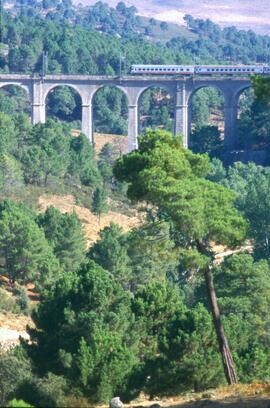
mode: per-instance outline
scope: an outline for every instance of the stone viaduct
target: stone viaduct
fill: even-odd
[[[184,134],[184,145],[188,147],[191,118],[191,103],[193,94],[199,89],[207,87],[213,87],[219,90],[224,98],[224,110],[225,124],[224,145],[226,149],[234,149],[236,142],[236,126],[238,101],[241,93],[252,85],[249,77],[194,77],[190,78],[184,77],[128,76],[122,77],[74,75],[48,75],[44,77],[15,74],[0,74],[0,88],[9,85],[16,85],[25,89],[28,94],[32,107],[32,123],[45,122],[46,116],[46,99],[50,91],[59,86],[68,86],[76,90],[81,97],[82,107],[82,131],[93,143],[93,115],[92,106],[95,93],[104,86],[115,86],[124,92],[128,101],[128,145],[130,151],[137,147],[137,141],[139,125],[139,104],[140,98],[144,91],[153,87],[159,87],[164,89],[175,99],[175,121],[174,130],[175,134]]]

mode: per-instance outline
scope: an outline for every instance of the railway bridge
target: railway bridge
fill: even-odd
[[[192,96],[198,89],[212,87],[218,89],[224,97],[224,117],[225,121],[224,142],[225,148],[232,150],[236,143],[236,128],[238,100],[242,92],[251,86],[251,81],[249,77],[235,77],[209,76],[205,77],[155,76],[126,76],[122,77],[106,76],[64,75],[48,75],[44,77],[21,74],[0,74],[0,88],[9,85],[16,85],[25,89],[29,97],[32,108],[32,123],[44,123],[46,119],[46,98],[53,89],[60,86],[68,86],[77,91],[81,98],[82,118],[82,131],[93,143],[93,99],[97,91],[105,86],[114,86],[123,91],[128,101],[128,146],[130,151],[136,149],[139,129],[139,104],[141,96],[147,88],[158,87],[165,89],[175,100],[174,133],[183,135],[185,147],[188,147],[191,124],[191,106]]]

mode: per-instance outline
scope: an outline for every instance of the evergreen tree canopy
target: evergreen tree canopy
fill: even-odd
[[[111,273],[116,281],[126,288],[130,287],[131,274],[130,261],[127,252],[127,239],[122,230],[118,225],[111,223],[110,226],[103,229],[100,234],[100,240],[96,242],[90,250],[88,256],[105,269]]]
[[[43,228],[46,238],[52,247],[55,255],[58,259],[64,271],[74,271],[78,269],[85,259],[86,249],[86,241],[81,221],[75,213],[69,214],[61,214],[60,211],[53,207],[49,207],[44,214],[40,214],[38,217],[38,225]]]
[[[3,271],[9,278],[12,282],[26,283],[32,281],[44,283],[50,281],[58,271],[59,266],[51,248],[46,240],[44,233],[35,222],[34,217],[22,205],[18,205],[10,201],[3,201],[0,207],[0,248],[1,256],[4,261]]]
[[[85,135],[81,134],[79,136],[72,139],[70,145],[71,152],[70,155],[70,164],[68,168],[68,172],[74,176],[77,176],[84,185],[96,186],[100,181],[100,176],[96,161],[95,160],[95,153],[93,147]]]
[[[107,193],[104,187],[97,187],[94,191],[93,195],[92,206],[92,212],[97,215],[99,216],[99,220],[103,213],[107,213],[109,210]]]
[[[36,124],[31,130],[30,138],[31,142],[30,146],[25,150],[22,159],[24,170],[25,178],[27,182],[39,184],[43,183],[47,184],[48,177],[53,175],[60,176],[65,174],[70,161],[70,154],[69,149],[70,139],[70,135],[66,134],[62,125],[51,120],[49,120],[44,124]]]
[[[138,360],[134,352],[136,348],[136,334],[133,329],[134,319],[131,312],[129,295],[111,277],[108,273],[91,260],[77,275],[70,273],[63,276],[34,314],[35,329],[30,330],[33,343],[28,346],[30,354],[40,371],[45,372],[49,371],[64,375],[73,385],[79,387],[86,396],[93,401],[105,401],[112,397],[119,388]]]
[[[201,268],[206,282],[207,290],[226,378],[229,384],[233,384],[237,382],[236,374],[232,356],[220,317],[220,313],[211,272],[214,255],[211,248],[212,242],[218,242],[231,246],[235,246],[243,242],[247,231],[247,224],[234,207],[235,196],[232,192],[217,184],[204,178],[210,170],[208,158],[203,155],[196,155],[181,147],[180,141],[168,133],[161,131],[154,132],[149,131],[142,137],[138,150],[118,159],[115,168],[115,175],[121,180],[129,182],[128,193],[130,198],[147,201],[166,214],[172,221],[179,232],[186,238],[189,248],[195,248],[201,259],[205,259],[205,265]]]

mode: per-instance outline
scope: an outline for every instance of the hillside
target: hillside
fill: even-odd
[[[75,203],[75,198],[71,195],[63,196],[51,195],[39,196],[39,211],[44,212],[50,205],[58,209],[63,213],[71,213],[75,212],[82,221],[87,241],[88,248],[99,238],[99,231],[107,226],[112,222],[121,226],[125,232],[139,225],[143,222],[143,218],[134,210],[129,210],[129,216],[118,211],[110,211],[106,214],[102,215],[100,221],[98,216],[94,215],[90,210]]]
[[[135,6],[138,10],[139,14],[148,17],[153,17],[159,20],[169,21],[183,25],[183,16],[188,13],[197,18],[208,18],[223,26],[234,25],[241,29],[251,29],[262,34],[270,34],[269,13],[269,4],[268,0],[260,0],[258,3],[251,0],[242,0],[240,3],[233,0],[200,0],[199,2],[195,0],[183,0],[179,1],[171,0],[151,0],[146,2],[141,0],[129,0],[125,3]],[[97,1],[94,0],[75,0],[74,3],[83,3],[84,5],[93,4]],[[107,3],[114,7],[118,2],[118,0],[108,0]]]

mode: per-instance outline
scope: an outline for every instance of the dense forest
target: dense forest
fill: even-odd
[[[142,129],[138,150],[122,156],[116,146],[106,143],[98,155],[82,133],[74,137],[72,128],[80,126],[79,98],[67,88],[61,88],[49,95],[47,106],[48,119],[45,124],[31,125],[29,119],[30,106],[23,92],[15,87],[5,87],[0,94],[0,273],[4,279],[0,288],[0,313],[31,316],[34,323],[27,328],[31,341],[21,339],[20,345],[0,355],[0,405],[41,407],[86,406],[108,401],[118,394],[123,401],[131,401],[142,392],[150,397],[172,396],[189,391],[200,391],[226,384],[268,382],[270,375],[269,321],[270,309],[270,168],[237,162],[230,166],[222,164],[222,129],[208,121],[224,109],[223,101],[215,91],[207,90],[194,96],[192,150],[183,149],[181,139],[171,135],[173,111],[172,100],[161,90],[149,90],[141,101]],[[127,68],[132,62],[159,63],[265,62],[269,55],[270,37],[237,30],[233,27],[222,29],[214,23],[186,16],[186,34],[162,43],[155,38],[157,26],[164,32],[170,29],[167,23],[139,18],[135,9],[120,2],[115,10],[100,2],[91,8],[74,7],[69,0],[27,0],[12,3],[13,7],[2,14],[0,72],[42,73],[42,51],[48,52],[48,73],[119,74],[119,54],[125,55]],[[120,211],[128,211],[131,207],[142,213],[144,221],[127,232],[114,222],[101,230],[98,241],[88,246],[83,223],[76,213],[62,213],[54,206],[38,212],[36,196],[52,193],[73,195],[78,204],[88,208],[101,219],[112,205]],[[268,148],[270,140],[270,80],[255,77],[252,90],[241,99],[239,109],[239,148]],[[126,101],[119,90],[107,88],[97,94],[95,106],[96,130],[105,133],[125,134],[126,128]],[[39,300],[32,304],[25,286],[33,284]],[[219,246],[228,254],[218,259]],[[8,282],[11,293],[7,294],[4,282]]]

